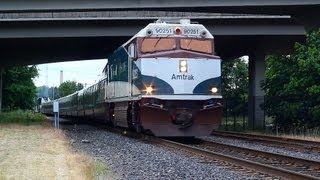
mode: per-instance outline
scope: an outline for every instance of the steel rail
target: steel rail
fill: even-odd
[[[320,162],[316,161],[299,158],[290,156],[273,153],[256,150],[240,147],[236,146],[232,146],[220,143],[208,141],[203,142],[206,144],[208,144],[211,146],[219,146],[225,148],[231,148],[234,150],[242,151],[250,153],[259,154],[267,156],[273,158],[280,158],[287,161],[293,161],[296,163],[306,164],[309,166],[318,166],[320,170]]]
[[[320,162],[318,161],[311,160],[294,157],[290,156],[284,155],[268,152],[257,150],[246,148],[220,143],[209,141],[204,141],[204,145],[208,145],[210,147],[226,149],[230,149],[230,151],[234,151],[243,152],[246,154],[249,154],[254,155],[259,158],[264,157],[268,159],[278,159],[280,163],[289,164],[290,164],[295,167],[306,167],[306,169],[310,169],[312,168],[320,171]]]
[[[211,134],[215,136],[226,137],[241,139],[250,140],[267,143],[275,144],[287,147],[291,147],[301,149],[312,150],[310,151],[320,152],[320,142],[314,141],[296,139],[290,138],[278,137],[266,135],[260,135],[243,133],[239,133],[222,131],[213,131]]]

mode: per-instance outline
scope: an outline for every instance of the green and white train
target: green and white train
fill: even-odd
[[[215,55],[214,39],[211,33],[201,24],[193,24],[188,20],[183,19],[178,21],[168,21],[160,20],[149,24],[128,41],[120,47],[108,58],[108,62],[103,71],[103,79],[91,86],[68,96],[58,99],[60,106],[60,114],[66,116],[84,117],[88,119],[97,119],[117,126],[130,128],[139,132],[148,131],[157,136],[179,136],[186,137],[209,135],[213,129],[217,129],[221,122],[221,59]],[[42,104],[41,111],[47,114],[52,114],[52,102]]]

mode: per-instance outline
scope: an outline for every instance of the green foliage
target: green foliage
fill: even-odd
[[[41,87],[37,87],[37,97],[47,97],[48,95],[48,87],[46,86],[39,86]]]
[[[59,91],[60,97],[63,97],[73,93],[77,91],[77,83],[74,81],[65,81],[67,82],[63,82],[59,87]]]
[[[59,91],[58,87],[50,87],[48,90],[48,95],[50,99],[55,100],[53,99],[58,99],[59,97]]]
[[[5,112],[1,112],[0,115],[0,124],[20,124],[25,125],[40,124],[45,120],[46,116],[42,114],[38,113],[33,113],[29,111],[15,110],[17,111]]]
[[[266,91],[266,96],[265,109],[268,115],[273,117],[275,119],[274,123],[286,131],[292,130],[292,129],[305,127],[310,128],[319,127],[320,125],[320,76],[320,31],[315,31],[308,34],[306,44],[296,44],[293,54],[285,56],[277,56],[275,55],[267,57],[266,79],[262,84],[263,89]]]
[[[3,76],[3,105],[4,109],[8,110],[19,109],[32,109],[35,103],[34,98],[35,100],[36,94],[36,87],[33,82],[33,78],[34,78],[39,75],[36,66],[21,66],[19,67],[13,67],[6,69],[5,70]]]
[[[78,91],[84,88],[84,85],[81,83],[77,83],[77,91]]]
[[[223,61],[222,66],[222,91],[224,100],[224,112],[225,114],[230,112],[233,115],[239,115],[244,112],[247,108],[248,94],[248,64],[242,59],[236,59],[232,61]]]

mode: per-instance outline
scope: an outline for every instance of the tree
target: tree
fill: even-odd
[[[306,43],[302,44],[297,43],[295,46],[295,51],[290,55],[278,55],[268,56],[267,59],[266,80],[261,84],[266,93],[266,101],[264,107],[268,115],[274,117],[274,123],[286,131],[298,128],[305,127],[312,128],[320,126],[320,75],[320,31],[315,31],[307,34]]]
[[[12,67],[5,70],[3,76],[4,80],[3,81],[3,105],[4,109],[9,110],[19,109],[18,108],[26,110],[27,109],[32,109],[35,104],[35,100],[37,91],[36,87],[33,82],[33,78],[34,78],[39,75],[36,66],[20,66],[18,67]]]
[[[248,87],[248,64],[242,59],[236,59],[232,61],[223,61],[222,66],[222,89],[223,97],[225,100],[224,111],[231,111],[233,115],[238,115],[244,111],[247,107]]]
[[[84,88],[84,85],[81,83],[77,83],[77,91],[78,91]]]
[[[77,83],[74,81],[65,81],[67,82],[63,82],[59,87],[59,91],[60,97],[63,97],[73,93],[77,91]]]
[[[59,96],[59,91],[58,87],[50,87],[48,90],[48,95],[51,100],[57,99],[61,96]]]
[[[48,87],[44,85],[44,86],[37,87],[37,97],[48,97]]]

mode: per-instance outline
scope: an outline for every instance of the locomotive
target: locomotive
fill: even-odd
[[[60,115],[66,116],[83,117],[88,120],[95,119],[118,126],[132,129],[138,132],[150,132],[156,136],[167,137],[189,137],[209,135],[213,129],[217,129],[221,122],[221,58],[215,54],[213,35],[202,25],[191,23],[189,19],[173,20],[159,20],[149,24],[116,50],[110,57],[102,73],[103,77],[99,82],[89,87],[57,100],[59,103]],[[41,105],[41,113],[52,114],[52,101]]]

